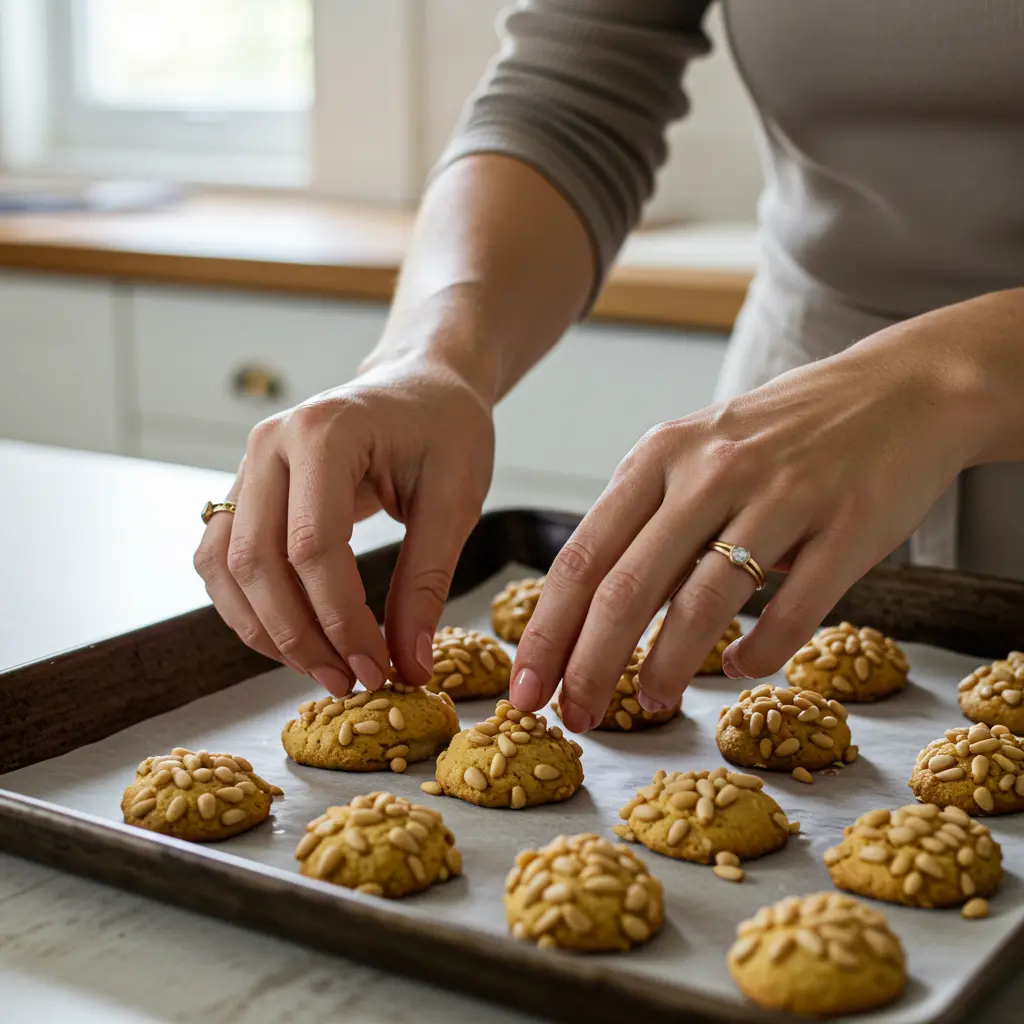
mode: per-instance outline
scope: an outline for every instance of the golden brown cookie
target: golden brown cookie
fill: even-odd
[[[354,798],[348,805],[329,807],[326,812],[307,824],[306,833],[295,852],[302,874],[370,895],[396,898],[425,889],[436,882],[443,882],[462,873],[462,858],[454,845],[455,839],[436,810],[416,805],[386,792],[375,792]]]
[[[437,760],[436,780],[446,794],[481,806],[514,809],[570,799],[582,783],[581,747],[574,741],[566,739],[558,726],[548,728],[545,717],[518,712],[506,699],[498,702],[495,715],[458,734]]]
[[[978,668],[959,683],[959,705],[965,716],[972,721],[989,725],[1004,725],[1014,734],[1024,733],[1024,652],[1011,651],[1006,660],[1000,660]]]
[[[734,619],[730,624],[726,631],[707,655],[697,674],[702,675],[721,675],[723,671],[722,655],[728,646],[743,635],[741,626],[738,620]],[[644,646],[644,654],[648,653],[653,646],[662,628],[665,614],[661,614],[656,620]]]
[[[425,687],[432,692],[446,692],[456,701],[486,697],[497,697],[508,689],[512,661],[496,639],[475,630],[466,630],[456,627],[444,627],[435,634],[433,642],[433,675]]]
[[[559,836],[542,849],[521,851],[506,881],[505,907],[508,924],[514,938],[535,943],[542,948],[563,948],[589,952],[626,950],[649,939],[663,925],[663,888],[631,850],[590,833],[572,836]]]
[[[1002,876],[1001,852],[987,828],[956,807],[941,808],[934,804],[914,804],[891,811],[884,809],[868,812],[845,829],[843,842],[825,852],[824,861],[837,888],[885,901],[927,908],[961,905],[973,896],[986,896],[995,891]]]
[[[627,667],[618,683],[603,717],[595,728],[603,730],[630,731],[647,729],[664,723],[677,717],[681,711],[682,698],[673,706],[657,712],[649,712],[641,708],[637,698],[639,690],[639,671],[645,654],[641,648],[636,648]],[[557,697],[552,703],[553,710],[561,717],[560,706]]]
[[[498,636],[509,642],[518,643],[535,609],[543,587],[544,577],[519,580],[511,582],[493,600],[491,606],[492,625]]]
[[[299,705],[299,718],[288,721],[282,733],[282,743],[289,756],[298,763],[314,767],[350,771],[404,771],[409,763],[425,760],[437,754],[458,731],[459,723],[451,698],[445,693],[435,694],[391,680],[377,692],[361,691],[344,698],[327,697]]]
[[[846,721],[847,712],[838,701],[826,699],[815,691],[798,691],[762,683],[753,689],[743,691],[734,705],[722,708],[716,731],[717,746],[725,758],[735,764],[781,771],[791,771],[798,767],[813,770],[824,768],[836,761],[852,760],[855,755],[850,749],[851,734]]]
[[[775,800],[762,791],[763,781],[755,776],[732,772],[722,766],[712,771],[656,772],[651,783],[620,809],[619,815],[627,822],[626,826],[616,826],[616,833],[628,841],[638,841],[653,851],[675,858],[707,864],[717,861],[720,853],[730,853],[740,860],[753,859],[776,851],[785,846],[792,831],[790,821]],[[725,875],[733,875],[740,870],[737,865],[724,865],[735,869]]]
[[[765,1009],[817,1016],[847,1015],[878,1008],[898,998],[906,982],[905,957],[899,938],[892,932],[884,915],[859,901],[840,893],[820,893],[803,897],[791,897],[763,908],[751,919],[741,922],[737,929],[738,936],[727,955],[727,965],[734,980],[747,997]]]
[[[909,784],[916,797],[923,802],[957,807],[972,815],[1004,814],[1024,810],[1024,739],[1013,735],[1004,725],[989,726],[980,724],[947,730],[944,737],[933,741],[918,755]]]
[[[125,789],[121,804],[124,820],[128,824],[192,842],[223,840],[251,829],[269,817],[272,797],[282,795],[282,791],[253,772],[252,765],[243,757],[189,750],[178,746],[170,754],[148,757],[138,766],[134,782]]]
[[[791,658],[784,668],[785,677],[792,687],[813,690],[828,698],[836,698],[846,702],[869,702],[879,700],[905,689],[909,667],[903,652],[895,642],[874,629],[855,627],[846,621],[838,625],[824,628]]]

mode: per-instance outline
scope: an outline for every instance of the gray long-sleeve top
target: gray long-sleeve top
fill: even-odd
[[[742,392],[796,365],[834,352],[895,321],[981,294],[1024,284],[1024,0],[722,0],[730,40],[741,75],[758,109],[767,184],[759,206],[762,264],[736,328],[719,388],[721,395]],[[664,128],[688,110],[683,78],[687,63],[709,49],[701,27],[710,0],[522,0],[504,19],[504,49],[472,103],[441,164],[478,152],[502,152],[535,166],[574,205],[592,236],[599,281],[651,193],[655,172],[665,158]],[[1024,576],[1024,463],[972,469],[938,506],[911,547],[916,560]]]

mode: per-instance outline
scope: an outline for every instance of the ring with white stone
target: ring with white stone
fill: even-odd
[[[714,541],[709,545],[708,550],[718,552],[726,556],[732,564],[748,572],[756,582],[756,590],[762,590],[766,583],[766,575],[758,563],[752,556],[748,548],[741,545],[736,545],[720,541]]]

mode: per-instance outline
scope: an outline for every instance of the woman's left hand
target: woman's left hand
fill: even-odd
[[[789,574],[751,632],[728,647],[723,660],[728,676],[759,678],[775,672],[807,640],[850,585],[909,537],[941,494],[978,454],[977,393],[957,362],[942,359],[934,334],[910,321],[882,332],[835,357],[795,370],[744,396],[654,428],[634,447],[550,568],[541,599],[518,648],[511,697],[521,711],[541,708],[564,676],[560,705],[566,727],[580,733],[600,721],[629,657],[658,608],[672,595],[661,632],[640,673],[640,704],[650,712],[673,705],[755,587],[753,577],[719,553],[702,554],[715,539],[746,547],[765,570],[775,567]]]

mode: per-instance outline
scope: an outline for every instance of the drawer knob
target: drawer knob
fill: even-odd
[[[280,397],[284,391],[284,385],[281,377],[272,371],[260,366],[244,366],[237,371],[233,380],[233,389],[235,394],[240,397],[250,399],[274,399]]]

